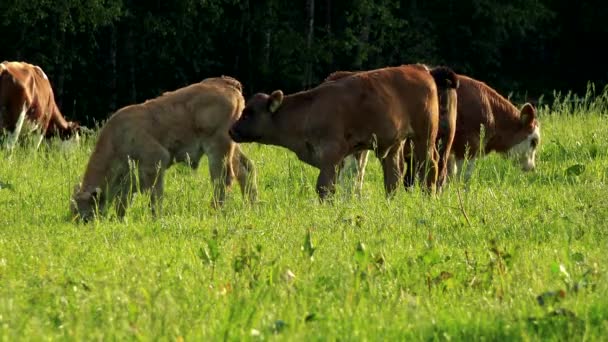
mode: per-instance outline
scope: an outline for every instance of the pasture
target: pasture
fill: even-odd
[[[283,149],[253,144],[243,144],[244,151],[256,164],[261,202],[253,206],[244,203],[235,185],[224,209],[217,211],[210,207],[211,185],[205,156],[196,173],[181,165],[170,169],[165,178],[164,216],[158,220],[151,219],[146,196],[137,196],[123,223],[110,216],[86,225],[70,222],[68,203],[74,184],[80,181],[96,136],[85,137],[81,145],[69,151],[60,150],[55,142],[36,151],[27,145],[0,154],[0,338],[6,341],[31,340],[276,340],[603,340],[608,331],[608,95],[571,106],[567,99],[541,111],[542,138],[535,172],[522,173],[514,162],[493,154],[478,162],[468,192],[456,181],[434,200],[417,189],[409,194],[400,188],[393,200],[385,200],[379,161],[371,157],[361,199],[348,199],[339,192],[333,204],[319,204],[314,188],[317,172]]]

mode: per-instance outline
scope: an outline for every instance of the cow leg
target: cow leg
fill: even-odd
[[[320,159],[319,166],[320,172],[317,180],[316,189],[319,199],[323,202],[329,196],[335,194],[335,187],[340,166],[343,162],[347,152],[346,145],[339,142],[330,142],[320,142],[320,146],[323,146],[322,153]]]
[[[420,180],[425,182],[427,191],[434,193],[436,189],[436,184],[438,176],[438,162],[439,156],[434,143],[427,144],[426,142],[418,143],[419,144],[414,143],[414,153],[411,173],[417,172]]]
[[[162,198],[164,190],[164,174],[167,168],[169,167],[171,159],[170,153],[161,145],[155,142],[153,147],[156,151],[149,154],[146,161],[140,164],[139,174],[141,191],[150,190],[150,209],[154,217],[159,217],[162,213]]]
[[[38,150],[44,138],[44,134],[41,134],[36,145],[35,149]]]
[[[400,153],[402,153],[400,144],[391,147],[385,157],[381,159],[382,166],[384,178],[384,183],[386,198],[391,198],[398,186],[401,176],[400,157]]]
[[[23,106],[22,110],[19,115],[15,128],[15,130],[10,134],[8,144],[8,148],[9,150],[13,150],[13,149],[17,143],[18,139],[24,123],[25,121],[27,109],[27,103],[24,103]]]
[[[407,139],[403,146],[403,151],[401,157],[402,159],[400,165],[401,165],[403,174],[404,174],[403,183],[406,190],[411,190],[415,183],[415,168],[416,166],[413,160],[413,148],[411,140]]]
[[[126,211],[130,204],[132,200],[132,192],[129,186],[123,186],[115,198],[115,202],[114,203],[115,209],[117,216],[120,220],[123,220],[126,213]]]
[[[207,147],[205,149],[208,153],[210,175],[213,183],[213,190],[212,205],[214,208],[218,208],[224,205],[226,188],[231,185],[234,174],[231,161],[233,157],[234,149],[233,143],[229,137],[222,137],[217,139]]]
[[[151,169],[145,170],[141,177],[143,182],[146,187],[150,189],[150,209],[154,218],[159,217],[162,213],[162,199],[164,191],[164,169],[160,163],[155,169]]]
[[[327,164],[320,168],[320,172],[317,181],[316,186],[316,190],[321,201],[324,201],[329,196],[335,193],[335,186],[337,175],[337,165],[331,164]]]
[[[243,196],[248,199],[250,203],[254,203],[257,199],[257,186],[256,173],[254,165],[243,153],[239,146],[235,144],[235,148],[233,158],[233,168]]]
[[[357,174],[355,186],[355,194],[360,197],[362,193],[362,189],[365,172],[367,161],[368,163],[369,151],[367,150],[363,150],[359,155],[357,159]]]

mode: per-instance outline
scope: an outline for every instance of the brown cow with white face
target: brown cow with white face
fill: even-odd
[[[238,118],[244,106],[241,82],[231,77],[223,76],[209,78],[142,103],[125,107],[119,110],[106,122],[101,130],[93,152],[90,157],[81,183],[76,186],[70,202],[70,210],[74,216],[85,221],[92,219],[97,213],[104,214],[108,204],[114,200],[117,215],[122,219],[131,201],[134,192],[150,190],[151,210],[154,215],[160,215],[164,186],[164,175],[166,170],[175,163],[187,163],[196,170],[204,153],[208,156],[210,174],[213,184],[212,206],[218,207],[224,204],[226,190],[236,178],[246,199],[255,202],[257,194],[254,165],[228,135],[228,130]]]
[[[73,136],[78,136],[79,124],[65,120],[55,102],[53,91],[47,76],[39,66],[21,62],[5,62],[0,63],[0,131],[9,131],[8,145],[9,149],[14,148],[23,129],[27,124],[30,131],[38,131],[40,135],[36,148],[38,148],[44,137],[59,136],[63,139],[67,139]]]
[[[345,157],[357,151],[373,149],[382,163],[386,195],[392,194],[400,182],[401,174],[399,163],[403,141],[410,137],[415,143],[414,159],[417,164],[427,164],[428,168],[420,167],[420,177],[426,180],[427,189],[434,191],[438,173],[437,154],[434,143],[437,134],[439,113],[437,90],[433,77],[426,71],[418,67],[405,65],[361,72],[329,82],[323,83],[313,89],[286,96],[278,89],[270,94],[258,93],[249,99],[240,119],[233,125],[230,134],[236,142],[253,142],[281,146],[295,152],[299,159],[320,169],[316,189],[322,200],[333,192],[338,168]]]
[[[535,169],[535,156],[541,138],[540,125],[536,117],[536,111],[532,105],[526,102],[520,110],[487,84],[463,75],[458,75],[459,84],[458,93],[456,132],[452,146],[452,157],[449,161],[449,168],[452,175],[462,172],[463,165],[466,157],[470,158],[464,171],[464,179],[467,184],[474,168],[475,158],[480,157],[480,152],[487,153],[494,152],[513,157],[517,160],[524,171],[529,171]],[[404,148],[403,158],[404,162],[410,159],[408,149]],[[365,160],[366,156],[358,154],[351,157],[361,161]],[[484,129],[484,140],[480,141],[482,125]],[[365,165],[359,168],[364,169]]]

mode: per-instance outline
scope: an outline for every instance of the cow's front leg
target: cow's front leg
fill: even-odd
[[[401,144],[396,145],[392,146],[386,155],[382,160],[382,166],[384,178],[384,182],[385,190],[387,198],[389,198],[393,195],[399,184],[401,176],[401,169],[400,165],[401,155]]]
[[[321,166],[319,175],[317,180],[316,189],[317,192],[321,201],[324,201],[329,196],[335,194],[335,187],[337,172],[337,164],[326,164]]]
[[[164,189],[164,170],[159,170],[159,171],[153,186],[151,187],[150,196],[150,209],[153,217],[157,218],[162,215],[162,200]]]

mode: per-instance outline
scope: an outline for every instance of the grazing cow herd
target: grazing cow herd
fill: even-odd
[[[429,67],[420,63],[364,71],[338,71],[331,74],[319,85],[311,89],[287,95],[278,89],[269,94],[257,92],[245,102],[240,81],[227,76],[209,78],[142,103],[121,108],[109,118],[100,131],[81,183],[75,187],[70,203],[73,216],[87,221],[104,212],[113,201],[118,217],[123,217],[134,192],[149,191],[152,215],[161,213],[165,170],[175,163],[185,163],[196,170],[204,153],[208,156],[210,173],[213,185],[212,205],[219,208],[224,204],[226,190],[236,178],[246,199],[254,203],[257,199],[256,172],[252,163],[237,144],[254,142],[283,147],[295,153],[300,160],[319,169],[316,188],[321,201],[335,193],[336,182],[354,174],[355,192],[360,193],[369,151],[373,150],[381,163],[386,195],[390,198],[401,182],[408,190],[418,179],[426,192],[432,194],[440,191],[449,179],[463,169],[466,158],[465,182],[469,180],[476,157],[492,151],[516,157],[525,171],[534,170],[536,150],[540,141],[540,127],[534,107],[527,103],[519,109],[485,83],[453,72],[449,67]],[[40,67],[22,62],[3,62],[0,66],[0,129],[8,134],[7,148],[13,149],[23,128],[40,134],[36,148],[44,138],[56,135],[62,138],[78,137],[79,124],[64,119],[57,107],[49,80]]]

